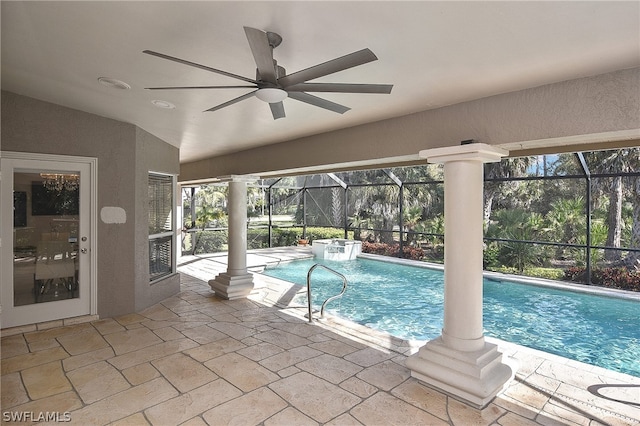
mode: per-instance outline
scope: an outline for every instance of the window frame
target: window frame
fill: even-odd
[[[148,250],[148,255],[149,267],[148,271],[150,284],[160,281],[176,273],[176,255],[175,251],[176,243],[176,225],[175,220],[177,211],[175,203],[176,197],[177,180],[176,175],[158,172],[149,171],[147,186],[149,193],[154,179],[161,181],[170,181],[170,194],[169,225],[170,229],[162,232],[152,233],[148,230]],[[152,246],[154,242],[165,239],[169,237],[170,246],[169,251],[170,261],[170,270],[160,274],[151,272],[151,262]],[[149,194],[148,202],[149,208],[147,218],[149,226],[151,224],[152,203],[153,199]]]

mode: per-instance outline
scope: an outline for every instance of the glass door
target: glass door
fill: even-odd
[[[91,231],[90,192],[91,164],[52,160],[8,159],[2,158],[2,225],[3,229],[2,248],[2,328],[91,314]],[[7,229],[12,229],[12,235],[7,233]]]

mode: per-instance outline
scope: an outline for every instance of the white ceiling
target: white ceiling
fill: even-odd
[[[109,2],[2,2],[1,18],[2,66],[2,89],[133,124],[180,148],[181,163],[492,95],[640,65],[640,2],[581,1],[559,2],[433,2],[429,1],[281,2],[214,1]],[[394,84],[392,94],[316,94],[353,109],[342,115],[289,99],[284,101],[287,118],[273,120],[268,105],[253,97],[216,112],[202,112],[252,89],[148,91],[145,86],[236,85],[244,82],[141,53],[145,48],[255,79],[255,64],[242,26],[280,33],[284,42],[274,50],[274,58],[290,73],[367,47],[372,50],[380,60],[318,79],[325,82],[378,83]],[[130,91],[104,87],[96,80],[103,76],[121,80],[131,85]],[[172,102],[177,107],[171,110],[161,109],[150,103],[156,99]]]

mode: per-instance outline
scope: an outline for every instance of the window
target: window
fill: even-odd
[[[150,281],[155,281],[174,272],[174,222],[173,208],[174,180],[173,176],[149,173],[149,192],[148,196],[149,204],[149,265]]]

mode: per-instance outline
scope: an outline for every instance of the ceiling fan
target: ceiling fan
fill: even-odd
[[[279,66],[273,56],[273,49],[282,43],[282,37],[278,34],[249,27],[244,28],[257,67],[255,79],[245,77],[153,51],[144,49],[143,53],[234,78],[252,84],[236,86],[189,86],[167,87],[149,87],[148,90],[197,89],[254,88],[255,90],[204,111],[215,111],[255,96],[262,101],[269,103],[274,120],[285,117],[283,100],[287,97],[338,113],[342,114],[351,108],[310,94],[306,92],[370,93],[387,94],[391,92],[393,85],[381,84],[321,83],[308,82],[311,80],[364,64],[378,59],[370,49],[363,49],[305,69],[288,75],[283,67]]]

